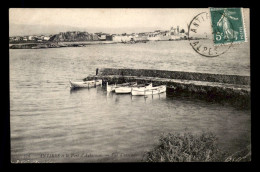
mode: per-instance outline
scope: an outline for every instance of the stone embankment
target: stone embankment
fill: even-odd
[[[151,82],[155,85],[167,85],[167,96],[179,96],[190,97],[207,100],[209,102],[218,102],[224,104],[230,104],[240,108],[246,108],[246,109],[251,107],[251,99],[250,78],[249,76],[229,75],[216,74],[202,73],[184,72],[176,71],[154,70],[140,69],[122,69],[104,68],[98,70],[97,75],[84,78],[84,80],[88,80],[97,78],[102,79],[104,84],[107,82],[110,84],[115,83],[132,82],[136,81],[139,83],[147,83]]]

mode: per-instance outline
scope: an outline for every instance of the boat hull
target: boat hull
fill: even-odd
[[[132,88],[136,86],[137,84],[135,81],[134,83],[130,83],[120,84],[120,86],[116,86],[115,89],[115,93],[120,94],[124,94],[131,93]]]
[[[141,92],[148,89],[153,88],[152,83],[146,86],[138,87],[134,87],[133,89],[137,91],[141,91]]]
[[[117,87],[119,88],[115,88],[115,93],[120,94],[124,94],[131,93],[132,87]]]
[[[131,93],[133,96],[137,95],[135,96],[139,95],[142,96],[149,95],[153,95],[162,93],[166,92],[166,87],[165,85],[161,85],[163,86],[154,87],[143,89],[137,89],[133,88],[131,92]]]
[[[70,88],[87,88],[96,87],[94,86],[102,85],[102,80],[93,80],[91,81],[86,81],[78,82],[74,82],[70,81]]]
[[[108,92],[114,92],[116,87],[116,85],[108,85],[107,83],[107,89],[106,87],[107,91]]]

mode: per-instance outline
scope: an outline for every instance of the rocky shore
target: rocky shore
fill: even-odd
[[[87,45],[107,44],[112,44],[115,42],[109,41],[95,41],[91,42],[63,42],[55,43],[51,42],[45,43],[36,43],[18,44],[13,44],[8,47],[11,49],[35,49],[50,48],[54,48],[71,47],[83,47]]]
[[[82,42],[62,42],[54,43],[56,42],[38,43],[28,43],[14,44],[10,44],[9,47],[11,49],[37,49],[50,48],[54,48],[71,47],[83,47],[89,45],[107,44],[115,44],[122,43],[126,44],[141,43],[145,43],[148,41],[144,41],[126,42],[122,42],[104,41],[84,41]]]

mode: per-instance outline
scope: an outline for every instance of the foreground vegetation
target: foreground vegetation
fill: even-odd
[[[219,162],[242,161],[251,161],[251,150],[250,146],[243,150],[236,153],[232,155],[228,155],[228,153],[221,150],[220,149],[217,144],[217,138],[214,134],[209,132],[205,133],[205,132],[200,135],[193,135],[190,133],[186,132],[183,134],[178,134],[174,133],[174,134],[170,133],[165,135],[165,134],[160,137],[159,142],[151,151],[145,153],[144,158],[143,156],[143,161],[150,162]]]

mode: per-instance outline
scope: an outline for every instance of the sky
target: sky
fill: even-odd
[[[183,28],[187,31],[187,26],[195,15],[209,10],[208,8],[192,9],[171,9],[150,8],[142,9],[129,9],[125,8],[121,9],[102,9],[76,8],[78,9],[68,8],[53,9],[43,8],[11,8],[9,11],[9,32],[10,36],[48,33],[52,34],[61,32],[77,30],[78,31],[86,31],[92,33],[98,32],[117,33],[128,33],[152,31],[156,29],[165,30],[169,30],[172,26],[176,27],[177,25]]]

